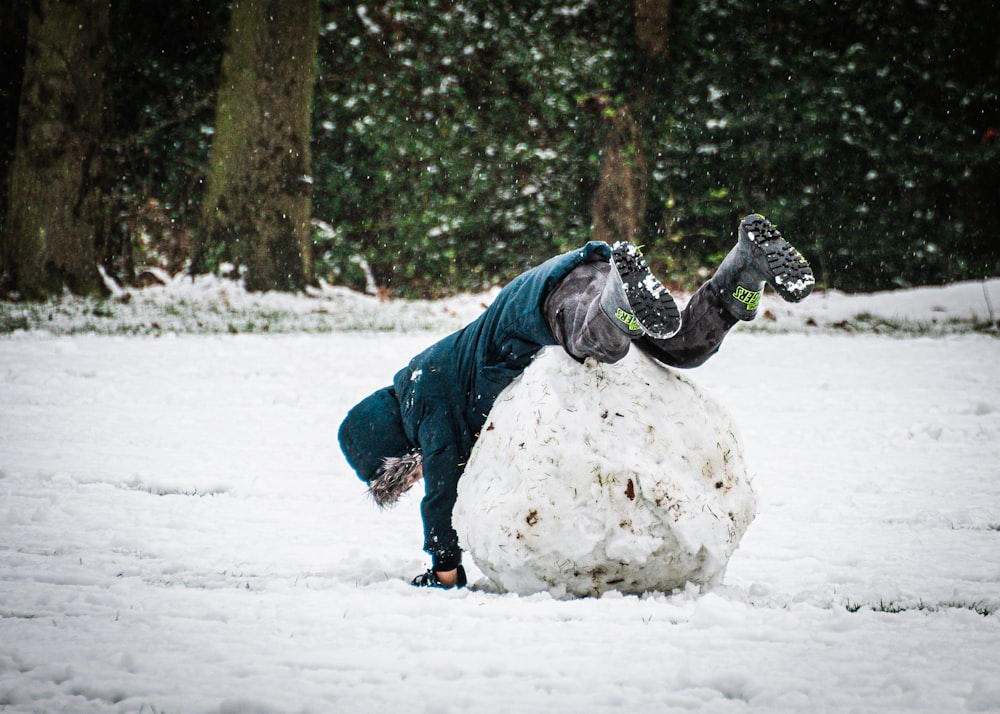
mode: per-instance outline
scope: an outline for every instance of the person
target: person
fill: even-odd
[[[639,249],[631,243],[590,242],[580,249],[556,256],[514,278],[479,318],[421,352],[393,377],[392,384],[374,392],[348,411],[337,435],[344,454],[377,505],[387,507],[422,478],[426,490],[420,505],[424,531],[424,549],[431,557],[431,569],[413,579],[413,586],[445,588],[467,585],[459,541],[451,521],[458,481],[496,398],[529,364],[542,347],[559,345],[578,362],[590,358],[609,364],[622,360],[632,343],[659,362],[677,368],[697,367],[715,354],[732,326],[755,317],[765,282],[786,301],[797,302],[808,296],[815,284],[809,264],[768,219],[754,213],[740,221],[737,240],[712,277],[693,294],[681,313],[674,299],[650,271]]]

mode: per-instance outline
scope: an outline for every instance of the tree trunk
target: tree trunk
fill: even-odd
[[[592,238],[612,244],[618,241],[639,242],[645,214],[647,170],[643,149],[641,131],[627,104],[612,105],[608,99],[601,97],[592,100],[602,116],[605,129],[600,174],[592,205]]]
[[[229,39],[216,111],[216,124],[194,269],[199,271],[218,267],[218,260],[233,260],[246,268],[246,285],[251,290],[298,290],[312,280],[310,246],[311,196],[310,117],[320,17],[318,1],[238,0],[233,3]]]
[[[9,180],[9,205],[3,236],[3,266],[11,289],[33,300],[66,288],[83,294],[99,292],[102,286],[97,269],[97,248],[107,234],[107,221],[102,203],[101,174],[107,89],[106,66],[109,53],[109,2],[105,0],[41,0],[31,3],[23,82],[20,97],[16,147]]]
[[[662,58],[667,55],[669,36],[668,29],[671,4],[671,0],[634,0],[634,28],[637,45],[645,58]]]
[[[18,107],[21,86],[24,75],[24,59],[28,22],[28,8],[26,3],[8,0],[0,2],[0,232],[5,224],[8,205],[8,188],[9,170],[16,148]],[[2,248],[2,235],[0,235],[0,277],[4,272],[4,252]]]
[[[635,107],[626,102],[611,103],[606,97],[593,97],[586,101],[591,108],[599,111],[604,123],[602,158],[599,179],[592,203],[592,238],[612,243],[620,240],[639,241],[643,230],[647,205],[648,167],[640,119],[644,112],[641,99]],[[636,43],[644,63],[641,74],[657,73],[656,62],[667,56],[670,0],[633,0],[633,26]],[[637,89],[640,96],[644,88],[640,85]]]

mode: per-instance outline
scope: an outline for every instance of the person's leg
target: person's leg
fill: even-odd
[[[579,266],[566,276],[547,298],[544,308],[545,318],[556,340],[570,355],[579,360],[591,357],[605,363],[614,363],[623,358],[629,349],[631,337],[608,317],[601,308],[600,301],[611,267],[609,262],[589,262]]]
[[[681,328],[673,337],[663,340],[645,336],[636,340],[636,346],[655,359],[669,366],[681,368],[690,368],[700,366],[718,351],[725,336],[738,321],[727,309],[714,284],[709,280],[691,297],[681,314]]]
[[[699,366],[716,353],[729,330],[739,321],[753,320],[756,314],[765,281],[786,301],[797,302],[808,296],[814,287],[814,277],[807,262],[796,249],[783,238],[775,226],[758,214],[753,214],[740,221],[737,243],[726,257],[713,277],[697,291],[683,311],[681,330],[672,338],[659,340],[646,336],[637,341],[638,347],[659,361],[671,366],[686,368]]]
[[[637,246],[629,242],[619,242],[614,245],[611,252],[611,266],[600,301],[601,308],[611,320],[618,323],[632,337],[648,335],[661,339],[665,339],[675,334],[681,327],[681,316],[673,297],[650,270]]]
[[[738,231],[738,241],[721,263],[712,279],[724,303],[733,316],[741,320],[753,320],[765,282],[786,302],[799,302],[811,293],[815,285],[813,273],[806,259],[786,240],[772,223],[759,214],[751,214],[741,221]]]
[[[580,265],[564,278],[547,298],[543,308],[544,316],[557,342],[572,356],[580,360],[590,357],[606,363],[618,362],[627,353],[631,340],[646,335],[653,335],[663,340],[676,333],[680,327],[680,313],[674,299],[649,269],[639,249],[631,243],[621,241],[611,248],[610,262],[594,261]]]

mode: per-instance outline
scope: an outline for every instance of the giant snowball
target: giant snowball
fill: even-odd
[[[489,416],[459,484],[454,523],[463,545],[481,571],[503,591],[525,594],[547,591],[558,597],[598,595],[611,589],[626,593],[669,592],[690,582],[705,587],[722,581],[729,558],[755,515],[755,496],[747,474],[735,425],[728,411],[686,377],[651,360],[635,348],[618,364],[577,363],[559,348],[548,348],[500,395]]]

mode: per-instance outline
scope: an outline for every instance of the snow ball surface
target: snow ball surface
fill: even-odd
[[[545,591],[556,597],[596,596],[611,590],[627,593],[669,592],[692,583],[704,587],[721,582],[729,559],[755,515],[756,501],[733,418],[722,405],[686,377],[651,360],[634,348],[619,364],[578,363],[558,348],[547,348],[501,395],[491,411],[460,483],[453,521],[465,548],[481,571],[501,590],[525,595]]]

